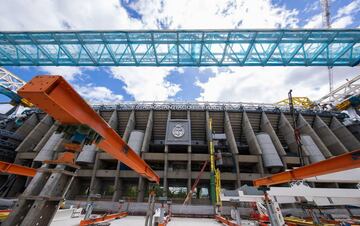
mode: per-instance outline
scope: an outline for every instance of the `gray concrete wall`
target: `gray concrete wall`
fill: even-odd
[[[331,131],[333,132],[346,148],[350,151],[356,150],[360,148],[360,143],[358,139],[335,117],[332,117],[332,120],[330,126]]]
[[[336,136],[325,123],[319,116],[316,116],[315,119],[314,124],[313,126],[314,130],[321,139],[333,156],[334,155],[338,155],[343,154],[349,152],[346,148],[340,141]]]

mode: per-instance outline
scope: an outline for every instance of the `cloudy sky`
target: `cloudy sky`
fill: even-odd
[[[180,0],[35,0],[0,0],[0,30],[4,31],[55,30],[83,30],[158,29],[210,29],[279,28],[321,28],[322,22],[320,0]],[[314,100],[326,94],[329,89],[327,68],[321,67],[224,67],[220,68],[212,67],[195,68],[153,67],[6,67],[11,71],[27,81],[36,75],[43,74],[63,75],[85,99],[93,103],[114,103],[126,100],[189,100],[212,101],[261,102],[271,103],[286,98],[289,89],[293,89],[296,96],[307,96]],[[333,28],[360,28],[360,0],[331,0],[331,22]],[[360,68],[339,67],[334,69],[335,87],[360,73]]]

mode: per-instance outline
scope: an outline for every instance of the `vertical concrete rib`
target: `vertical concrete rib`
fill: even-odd
[[[168,185],[168,180],[167,176],[168,170],[168,145],[165,145],[164,152],[164,167],[163,184],[163,188],[164,188],[163,192],[163,196],[166,197],[167,197]],[[172,119],[171,118],[171,110],[169,110],[168,113],[168,120]]]
[[[22,139],[26,139],[25,138],[34,128],[38,122],[38,118],[36,114],[34,113],[16,130],[14,134]]]
[[[287,169],[287,166],[286,166],[284,157],[286,156],[286,152],[283,147],[273,127],[272,126],[270,121],[267,116],[265,112],[262,112],[261,118],[261,122],[260,126],[261,130],[265,132],[270,136],[271,140],[274,145],[277,152],[279,154],[280,158],[283,163],[284,169]]]
[[[298,152],[297,145],[294,134],[294,130],[292,126],[286,117],[283,113],[281,113],[279,123],[279,130],[281,134],[284,138],[287,144],[289,151],[293,153],[297,153]]]
[[[98,149],[96,149],[95,159],[90,182],[89,191],[90,189],[89,194],[97,194],[100,189],[101,184],[100,184],[98,179],[96,176],[98,169],[100,169],[102,164],[101,163],[100,157],[101,151]],[[112,114],[108,122],[108,123],[111,127],[116,129],[117,127],[117,118],[113,118],[116,117],[117,117],[116,110],[112,113]],[[89,202],[89,197],[91,196],[88,196],[88,200]],[[99,110],[97,112],[99,115]],[[116,116],[113,115],[116,114]]]
[[[145,133],[141,150],[140,154],[143,159],[143,153],[148,152],[152,134],[153,122],[153,110],[150,110],[147,122]],[[138,185],[138,189],[137,202],[142,202],[144,201],[145,189],[145,182],[146,182],[144,178],[140,176],[139,178]]]
[[[233,156],[234,161],[235,165],[236,177],[236,183],[235,183],[238,189],[241,185],[240,178],[240,171],[237,159],[238,151],[238,150],[235,138],[231,124],[231,122],[227,111],[225,111],[225,115],[224,126],[226,136],[228,144],[229,144],[230,150]]]
[[[330,126],[330,128],[332,131],[347,149],[350,151],[356,150],[360,148],[360,143],[358,139],[335,117],[333,117]]]
[[[338,155],[343,154],[349,152],[346,148],[335,135],[321,118],[317,115],[316,114],[315,120],[313,126],[314,130],[321,139],[328,149],[332,154],[333,155]]]
[[[187,148],[187,178],[188,176],[187,183],[187,192],[190,192],[192,185],[191,187],[192,182],[191,169],[191,159],[192,147],[190,143]],[[190,122],[191,125],[191,118],[190,111],[187,111],[187,118]],[[190,205],[191,203],[191,198],[190,196],[189,203]]]
[[[260,146],[253,130],[252,126],[246,113],[246,111],[243,112],[242,128],[249,147],[249,151],[252,155],[256,155],[258,159],[258,165],[257,163],[258,170],[261,175],[264,175],[264,170],[262,158],[262,152]]]
[[[277,151],[280,156],[285,156],[286,154],[286,153],[278,137],[269,120],[265,112],[262,112],[261,126],[260,124],[260,126],[262,131],[266,132],[270,137]]]
[[[19,145],[16,150],[18,152],[22,152],[33,151],[33,150],[52,125],[54,121],[53,120],[50,115],[46,115],[31,131]]]
[[[112,201],[117,201],[122,194],[121,193],[121,182],[119,177],[120,175],[120,161],[117,161],[117,165],[114,182],[114,193],[112,197]],[[111,127],[112,128],[116,130],[118,126],[118,114],[117,110],[114,110],[108,122],[108,123]],[[127,136],[127,140],[128,138],[130,136]],[[133,115],[133,111],[132,114],[129,116]],[[130,134],[130,132],[127,133]],[[127,141],[126,139],[125,141]]]
[[[305,119],[302,115],[303,114],[299,114],[298,119],[298,126],[301,132],[301,133],[309,135],[313,140],[317,146],[326,158],[332,157],[332,155],[328,149],[317,134],[315,132],[308,122]]]
[[[55,122],[50,128],[39,142],[34,149],[34,152],[39,152],[47,142],[48,140],[51,136],[56,130],[58,128],[59,124],[58,122]]]

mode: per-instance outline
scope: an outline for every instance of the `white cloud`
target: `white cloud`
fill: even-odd
[[[307,20],[309,21],[304,25],[304,28],[321,28],[323,24],[321,23],[323,23],[322,19],[322,15],[320,14],[318,14],[314,16]]]
[[[353,23],[353,17],[351,16],[344,16],[336,20],[332,23],[332,28],[345,28]]]
[[[262,67],[242,68],[237,67],[230,70],[232,71],[218,72],[215,77],[211,77],[207,82],[201,82],[197,81],[197,85],[203,90],[198,100],[215,101],[227,101],[254,102],[273,103],[286,98],[287,94],[290,89],[294,89],[294,96],[307,96],[314,101],[329,92],[328,81],[328,75],[327,68],[321,67],[278,67],[267,69],[266,70]],[[345,82],[346,77],[350,79],[360,73],[360,68],[338,67],[333,70],[335,87]]]
[[[289,10],[282,6],[276,6],[269,0],[254,0],[250,1],[240,0],[208,0],[205,2],[202,0],[181,0],[183,1],[173,0],[164,1],[158,0],[151,0],[147,1],[137,1],[131,6],[142,15],[142,21],[146,27],[155,27],[162,28],[163,25],[168,28],[173,29],[181,28],[186,29],[214,29],[219,28],[223,29],[244,28],[267,28],[290,27],[297,27],[298,19],[297,20],[298,10]]]
[[[102,86],[95,86],[92,84],[87,84],[85,85],[73,85],[75,90],[86,100],[90,103],[93,104],[99,103],[97,104],[106,103],[115,104],[123,100],[123,96],[121,95],[116,94],[111,90],[106,87]]]
[[[81,76],[83,73],[80,67],[76,67],[60,66],[59,67],[53,66],[43,66],[39,68],[40,70],[45,71],[49,73],[49,75],[60,75],[64,77],[67,81],[71,82],[75,80],[76,76]]]
[[[62,30],[66,29],[79,30],[88,30],[95,29],[99,30],[114,29],[139,29],[142,24],[138,21],[129,17],[125,9],[120,4],[118,0],[109,0],[105,1],[101,0],[93,0],[89,1],[77,0],[63,0],[59,1],[39,0],[2,0],[0,10],[0,30]]]
[[[353,0],[352,2],[347,5],[343,7],[338,10],[336,15],[335,18],[338,18],[352,14],[353,14],[360,11],[360,0]]]
[[[141,68],[131,67],[112,67],[111,70],[114,78],[122,80],[126,85],[125,90],[130,94],[134,96],[135,100],[147,100],[151,101],[156,100],[166,100],[172,97],[181,90],[179,85],[171,83],[165,79],[174,68],[168,67],[145,67]]]

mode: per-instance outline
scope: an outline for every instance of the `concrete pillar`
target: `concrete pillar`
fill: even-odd
[[[238,189],[241,185],[240,178],[240,171],[237,156],[239,152],[238,151],[238,150],[235,138],[231,124],[230,118],[229,117],[228,112],[225,112],[225,114],[224,127],[227,140],[231,153],[232,153],[235,165],[236,179],[236,186]]]
[[[307,122],[301,114],[300,113],[297,122],[299,128],[302,134],[306,134],[312,137],[313,140],[325,157],[326,158],[332,157],[332,155],[328,149],[317,134],[315,132],[308,122]]]
[[[148,119],[145,132],[144,138],[140,154],[143,159],[143,153],[148,152],[152,134],[153,122],[153,111],[152,109],[149,113]],[[146,187],[146,182],[144,178],[140,176],[139,178],[138,185],[138,189],[137,202],[143,202],[144,200],[145,193]]]
[[[56,121],[50,128],[39,142],[34,149],[34,152],[39,152],[47,142],[51,135],[55,132],[59,125],[58,121],[57,123]]]
[[[187,150],[187,175],[188,179],[187,182],[187,192],[190,192],[192,185],[192,179],[191,164],[192,162],[191,157],[192,149],[191,145],[188,145]],[[191,116],[190,111],[187,111],[187,118],[191,123]],[[190,196],[189,203],[190,205],[191,203],[191,198]]]
[[[23,152],[32,151],[46,133],[50,128],[54,122],[50,115],[46,115],[36,126],[32,128],[31,132],[26,136],[16,149],[15,151],[18,152]]]
[[[257,163],[258,170],[262,177],[264,174],[264,170],[262,158],[262,152],[259,144],[252,127],[247,115],[245,111],[243,113],[242,125],[242,129],[245,134],[246,139],[249,147],[249,150],[252,155],[256,155],[258,159],[258,165]]]
[[[269,120],[265,112],[262,112],[261,126],[260,124],[260,126],[262,131],[266,132],[270,137],[277,151],[280,156],[285,156],[286,154],[286,153],[278,137]]]
[[[297,153],[298,149],[297,150],[297,145],[294,134],[294,130],[292,126],[286,117],[283,113],[281,113],[279,121],[279,130],[281,134],[284,138],[288,146],[289,151],[290,151],[293,153]]]
[[[285,169],[287,168],[284,158],[286,156],[286,152],[283,147],[273,127],[272,126],[270,121],[267,116],[265,112],[262,112],[261,121],[260,127],[262,131],[266,132],[270,137],[274,145],[276,150],[279,155],[281,160],[284,164],[283,164]]]
[[[167,197],[168,183],[167,177],[168,167],[168,145],[165,145],[164,152],[164,167],[163,184],[163,196],[166,197]]]
[[[346,148],[335,135],[321,118],[317,115],[316,114],[315,120],[313,126],[314,130],[321,139],[333,156],[334,155],[339,155],[349,152]]]
[[[112,199],[113,203],[119,200],[122,195],[122,181],[120,178],[120,170],[121,162],[117,161],[115,177],[114,184],[114,193]],[[136,112],[132,111],[129,118],[124,134],[122,138],[125,142],[127,142],[129,138],[131,130],[130,132],[129,129],[133,130],[135,126],[135,113]],[[116,129],[118,126],[118,112],[115,110],[111,115],[110,119],[109,120],[109,124],[111,128]]]
[[[99,157],[100,157],[101,152],[98,148],[96,151],[94,164],[91,177],[89,191],[89,195],[99,193],[101,185],[100,181],[99,180],[96,176],[97,171],[101,168],[101,161]],[[113,128],[117,128],[117,114],[116,109],[112,114],[109,120],[108,119],[108,124]],[[88,200],[89,202],[89,198],[88,196]],[[100,113],[98,112],[97,112],[98,114]]]
[[[96,173],[98,169],[99,169],[101,165],[99,157],[101,152],[99,151],[97,151],[95,156],[95,160],[90,181],[89,190],[89,194],[87,198],[89,202],[90,200],[90,195],[95,194],[97,194],[99,190],[99,182],[96,176]]]
[[[187,178],[188,176],[187,183],[187,192],[190,192],[192,187],[192,180],[191,163],[191,151],[192,153],[191,145],[188,145],[187,152],[188,152],[187,155]],[[191,196],[188,202],[190,205],[191,203]]]
[[[360,143],[358,139],[335,117],[333,117],[330,126],[330,128],[332,131],[347,149],[350,151],[356,150],[360,148]]]
[[[26,139],[25,138],[34,128],[38,122],[38,118],[36,114],[34,113],[15,131],[14,135],[18,136],[22,139]]]
[[[168,145],[165,145],[164,152],[164,169],[163,184],[163,188],[164,188],[163,192],[163,196],[166,197],[167,197],[168,185],[168,180],[167,176],[168,168],[168,149],[169,149]],[[171,118],[171,110],[169,110],[168,115],[168,120],[172,119]]]

